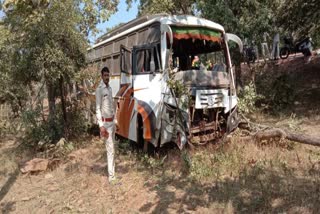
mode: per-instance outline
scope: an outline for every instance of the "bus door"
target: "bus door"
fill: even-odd
[[[160,107],[161,96],[162,80],[160,52],[160,43],[147,44],[149,45],[135,46],[133,48],[133,57],[132,55],[133,63],[133,97],[137,100],[138,104],[138,111],[142,118],[143,122],[143,136],[145,140],[151,140],[154,136],[155,132],[156,120],[155,114],[156,116],[158,112]]]
[[[129,125],[131,124],[135,124],[134,109],[135,102],[133,97],[132,78],[132,55],[130,50],[124,46],[121,46],[120,51],[120,67],[121,71],[120,76],[120,88],[115,98],[116,100],[116,117],[118,124],[116,131],[117,134],[124,137],[132,140],[136,140],[135,137],[135,132],[129,131],[133,129]]]

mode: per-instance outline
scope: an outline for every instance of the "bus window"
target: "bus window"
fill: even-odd
[[[136,74],[143,74],[150,73],[151,71],[151,62],[153,59],[155,67],[155,72],[159,72],[161,67],[160,54],[160,49],[161,48],[157,47],[161,45],[153,45],[153,46],[145,48],[142,48],[135,51],[135,56],[134,56],[137,63],[136,66]]]

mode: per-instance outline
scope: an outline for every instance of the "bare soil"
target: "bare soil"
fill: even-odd
[[[99,139],[93,137],[85,140],[84,146],[73,150],[67,157],[61,158],[59,165],[50,167],[47,171],[34,174],[21,174],[19,168],[26,160],[43,155],[26,149],[15,137],[0,140],[0,213],[240,213],[317,213],[320,209],[320,148],[285,141],[259,142],[254,143],[240,142],[237,137],[241,135],[239,130],[233,134],[232,143],[216,146],[208,146],[185,152],[174,149],[167,150],[160,158],[154,158],[135,153],[121,145],[117,151],[116,162],[116,171],[119,183],[111,186],[107,180],[106,159],[105,148]],[[300,95],[295,97],[296,102],[291,108],[277,114],[272,115],[261,112],[252,116],[256,121],[275,126],[287,128],[315,136],[320,136],[320,58],[316,57],[307,65],[300,56],[281,61],[273,65],[278,67],[280,72],[292,73],[300,80],[295,83]]]

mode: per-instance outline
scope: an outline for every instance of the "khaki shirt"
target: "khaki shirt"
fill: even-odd
[[[102,127],[104,122],[102,121],[102,117],[105,118],[110,118],[114,117],[114,107],[113,103],[112,90],[110,86],[107,87],[103,81],[101,81],[101,82],[97,88],[96,91],[95,95],[96,97],[96,113],[97,121],[99,125],[99,127]]]

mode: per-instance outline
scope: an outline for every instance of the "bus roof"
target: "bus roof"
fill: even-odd
[[[104,35],[99,38],[98,43],[95,44],[87,50],[93,49],[108,42],[118,38],[127,34],[129,34],[144,27],[156,22],[160,22],[162,24],[174,25],[193,26],[199,26],[206,27],[224,32],[224,28],[220,24],[201,18],[189,15],[176,15],[158,14],[153,15],[149,15],[140,17],[120,26],[119,27]]]

